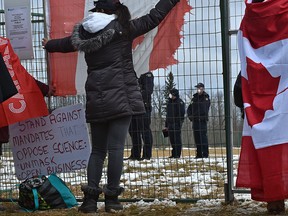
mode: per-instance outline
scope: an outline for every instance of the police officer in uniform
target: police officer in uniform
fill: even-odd
[[[189,119],[192,123],[192,127],[194,134],[194,138],[196,145],[197,150],[196,157],[197,158],[208,158],[209,154],[208,143],[207,132],[207,128],[208,114],[210,106],[210,101],[209,96],[204,90],[204,85],[203,83],[199,83],[195,86],[197,89],[197,93],[194,94],[191,102],[187,109],[187,114]]]
[[[185,110],[185,104],[179,96],[179,90],[174,88],[170,90],[170,91],[166,112],[166,117],[165,126],[164,130],[167,130],[168,132],[169,139],[172,147],[172,153],[170,157],[168,158],[180,158],[182,150],[181,128],[184,120]]]
[[[146,73],[142,74],[138,80],[142,95],[143,100],[145,107],[146,113],[142,115],[134,116],[132,118],[130,126],[129,131],[132,141],[132,146],[131,153],[130,157],[126,158],[132,160],[150,160],[152,156],[152,149],[153,141],[152,132],[150,127],[151,123],[151,114],[152,108],[151,101],[154,85],[154,77],[151,71]],[[141,158],[142,144],[142,138],[144,143],[143,148],[143,155]]]

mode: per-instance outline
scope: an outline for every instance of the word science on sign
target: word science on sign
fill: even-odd
[[[87,125],[85,119],[84,108],[82,104],[75,104],[77,105],[68,106],[56,109],[48,116],[30,119],[14,124],[9,126],[10,134],[10,144],[12,149],[15,167],[16,175],[19,180],[22,180],[33,176],[44,175],[49,175],[53,173],[64,173],[87,168],[88,161],[90,153],[90,144]]]

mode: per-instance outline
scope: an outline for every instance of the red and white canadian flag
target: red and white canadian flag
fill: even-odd
[[[238,42],[241,62],[242,90],[245,111],[245,115],[242,140],[242,145],[236,184],[237,187],[246,187],[251,188],[252,199],[267,202],[278,200],[282,200],[288,198],[288,54],[288,0],[267,0],[261,3],[251,3],[246,0],[246,10],[240,28],[238,35]]]
[[[173,9],[173,13],[170,13],[160,25],[144,35],[134,40],[133,49],[133,58],[135,70],[138,75],[150,71],[160,68],[165,68],[178,62],[173,56],[177,49],[181,43],[181,29],[184,23],[184,15],[192,9],[187,0],[181,0]],[[84,60],[83,53],[70,53],[68,54],[54,53],[49,54],[50,63],[51,79],[54,86],[56,86],[56,95],[72,95],[84,93],[84,86],[87,76],[86,64]],[[48,26],[49,35],[51,39],[69,36],[72,32],[74,24],[79,22],[87,15],[89,10],[94,7],[92,0],[48,0],[47,3],[47,18],[50,22]],[[147,14],[156,4],[160,0],[121,0],[129,9],[131,13],[132,19]]]
[[[3,57],[4,62],[13,81],[18,91],[18,93],[12,97],[0,104],[0,128],[6,126],[13,124],[17,122],[36,117],[45,116],[49,114],[46,103],[40,90],[35,80],[26,70],[21,64],[20,60],[14,51],[11,45],[10,40],[6,38],[0,37],[0,53]]]

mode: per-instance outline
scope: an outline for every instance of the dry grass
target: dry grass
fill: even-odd
[[[16,203],[4,203],[7,209],[5,212],[0,212],[0,215],[37,215],[50,216],[65,215],[69,216],[94,215],[106,216],[111,215],[120,216],[133,215],[158,216],[191,215],[196,216],[213,215],[217,216],[244,215],[236,212],[243,207],[237,204],[229,206],[213,207],[209,209],[196,207],[192,204],[177,203],[177,206],[163,206],[163,205],[140,208],[139,206],[133,205],[120,212],[111,214],[105,213],[105,212],[102,206],[97,214],[82,214],[78,212],[76,208],[61,210],[53,210],[29,213],[25,212],[18,207]],[[187,198],[195,196],[202,199],[209,198],[218,198],[223,199],[224,197],[218,194],[224,194],[223,188],[224,182],[223,176],[219,175],[213,177],[214,182],[204,182],[208,185],[215,185],[218,189],[213,190],[206,195],[199,197],[198,192],[194,190],[192,186],[198,183],[184,182],[175,184],[175,182],[158,182],[157,185],[125,185],[126,191],[121,197],[123,199],[132,199],[136,198],[139,199],[143,198],[152,199],[156,197],[160,198],[167,198],[168,194],[172,194],[176,191],[170,191],[173,189],[177,189],[181,195],[185,195]],[[159,179],[166,176],[171,177],[176,177],[180,178],[186,176],[197,175],[202,172],[208,172],[212,170],[216,171],[220,173],[225,173],[224,167],[209,160],[205,162],[200,160],[188,160],[185,164],[183,159],[177,160],[170,160],[166,159],[164,162],[164,167],[160,167],[166,172],[162,173],[157,169],[160,169],[157,165],[153,166],[148,166],[151,161],[141,161],[141,173],[150,173],[149,177],[153,177],[153,179]],[[166,158],[170,155],[171,149],[153,149],[153,158],[161,157]],[[225,149],[219,148],[214,149],[210,149],[210,154],[211,158],[223,155],[219,158],[225,158],[226,153]],[[133,165],[133,160],[130,165],[126,166],[124,173],[135,173],[139,172],[139,167]],[[183,149],[183,156],[194,158],[195,154],[195,149]],[[80,185],[72,185],[68,184],[73,193],[82,196],[82,193],[79,194],[80,190]],[[11,194],[3,192],[0,197],[11,197]],[[253,211],[245,215],[263,215],[263,212],[258,214]],[[147,176],[140,175],[139,182],[147,179]],[[130,154],[130,150],[126,150],[125,154],[126,158]],[[235,154],[239,153],[239,149],[235,149]],[[12,197],[17,197],[17,194],[13,194]],[[185,171],[180,172],[176,172],[181,169]]]
[[[226,172],[223,166],[224,161],[219,163],[209,159],[201,160],[183,158],[179,159],[167,159],[161,160],[161,164],[156,158],[150,161],[127,161],[123,171],[126,175],[120,179],[126,191],[121,196],[121,198],[134,200],[135,199],[150,199],[157,198],[161,199],[170,198],[180,199],[197,198],[197,199],[204,198],[223,198],[224,191],[223,191]],[[80,189],[80,184],[71,184],[69,180],[65,182],[77,198],[82,198],[83,195]],[[10,191],[1,191],[0,196],[2,198],[18,198],[18,191],[14,189]],[[210,178],[204,179],[200,181],[196,180],[203,175],[214,175]],[[166,153],[169,151],[164,151],[162,152]],[[216,170],[217,176],[215,173]]]
[[[156,157],[154,158],[160,157],[158,158],[165,157],[169,157],[171,153],[171,149],[167,148],[163,149],[158,149],[154,148],[152,153],[152,157]],[[226,148],[222,148],[218,147],[220,148],[210,148],[209,151],[210,156],[221,156],[226,157]],[[182,156],[190,156],[191,158],[195,157],[196,153],[196,152],[195,148],[184,148],[182,151]],[[239,155],[240,153],[240,148],[233,148],[233,155]],[[130,155],[130,149],[125,149],[124,156],[125,157],[129,157]]]
[[[268,215],[265,208],[265,204],[262,204],[262,208],[258,209],[258,211],[248,206],[243,205],[243,203],[239,202],[235,202],[229,205],[222,204],[220,206],[200,207],[195,204],[178,203],[174,206],[156,205],[152,205],[143,208],[136,205],[132,205],[120,212],[108,213],[105,212],[103,206],[98,210],[98,213],[88,214],[78,213],[77,208],[67,209],[59,209],[42,211],[30,212],[24,212],[19,209],[15,204],[11,203],[5,203],[6,211],[4,212],[0,212],[0,215],[23,216],[39,215],[46,216],[90,216],[94,215],[101,216],[128,216],[132,215],[145,216],[182,216],[191,216],[189,215],[198,216],[232,216],[237,215],[241,216],[245,215],[256,216],[261,216]],[[287,215],[287,212],[281,215]]]

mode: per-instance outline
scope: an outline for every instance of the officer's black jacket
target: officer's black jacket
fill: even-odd
[[[192,100],[187,109],[187,115],[190,121],[208,121],[208,114],[210,106],[210,99],[208,94],[204,91],[202,95],[197,94],[199,93],[194,94]]]
[[[138,80],[142,95],[142,96],[146,111],[151,112],[152,110],[151,99],[152,101],[151,96],[153,92],[154,84],[154,77],[152,72],[149,72],[142,74]]]
[[[168,100],[166,112],[166,116],[165,127],[168,127],[169,124],[181,123],[184,121],[185,111],[185,104],[178,96],[177,98],[173,100],[171,99]]]

